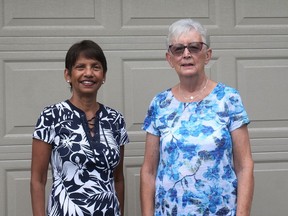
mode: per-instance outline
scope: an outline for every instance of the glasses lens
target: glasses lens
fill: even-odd
[[[187,49],[188,49],[190,53],[197,53],[201,51],[202,49],[202,47],[203,43],[199,42],[195,42],[191,43],[187,45]]]
[[[186,47],[187,46],[185,46],[181,44],[174,44],[176,45],[171,45],[170,48],[171,53],[176,56],[182,55]]]
[[[202,42],[193,42],[191,43],[190,43],[186,46],[182,45],[184,44],[178,44],[172,45],[171,44],[169,48],[172,54],[176,56],[180,56],[184,54],[183,53],[186,47],[190,53],[199,53],[202,49],[202,47],[204,43]]]

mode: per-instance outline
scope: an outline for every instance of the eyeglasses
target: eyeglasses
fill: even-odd
[[[209,47],[206,43],[202,42],[193,42],[191,43],[190,43],[186,46],[182,44],[178,44],[170,45],[169,48],[170,52],[175,56],[179,56],[183,55],[186,47],[190,53],[198,53],[202,50],[203,44]]]

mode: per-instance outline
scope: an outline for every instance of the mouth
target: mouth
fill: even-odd
[[[191,63],[190,63],[184,63],[180,65],[183,67],[191,67],[195,65]]]
[[[80,82],[82,84],[86,86],[91,86],[95,84],[95,82],[91,80],[84,80]]]

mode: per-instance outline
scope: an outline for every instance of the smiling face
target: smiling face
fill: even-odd
[[[202,49],[200,52],[196,53],[190,53],[186,47],[185,49],[182,55],[178,56],[173,55],[169,50],[168,50],[166,54],[166,58],[172,68],[174,68],[178,75],[179,76],[194,76],[198,74],[204,74],[204,68],[211,58],[211,49],[210,49],[205,45],[203,45]],[[173,40],[172,41],[170,45],[181,44],[185,45],[186,46],[190,43],[195,42],[203,42],[201,35],[196,31],[192,30],[182,34],[181,35]]]
[[[70,82],[70,84],[72,87],[72,93],[74,97],[84,97],[82,96],[94,97],[96,96],[98,91],[102,84],[105,79],[105,75],[102,64],[98,61],[94,59],[90,59],[85,57],[82,55],[80,55],[73,66],[70,72],[66,68],[64,74],[66,80]]]

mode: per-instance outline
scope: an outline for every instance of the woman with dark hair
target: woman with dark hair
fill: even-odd
[[[33,134],[31,174],[31,189],[33,216],[56,215],[99,216],[103,215],[112,216],[124,215],[124,177],[123,172],[124,144],[129,143],[123,115],[114,109],[97,102],[97,95],[98,91],[105,81],[107,69],[107,64],[105,56],[100,46],[91,40],[85,40],[73,45],[66,54],[64,76],[71,88],[72,95],[70,99],[45,108],[40,115]],[[49,161],[52,169],[53,180],[46,213],[45,212],[45,188]]]

